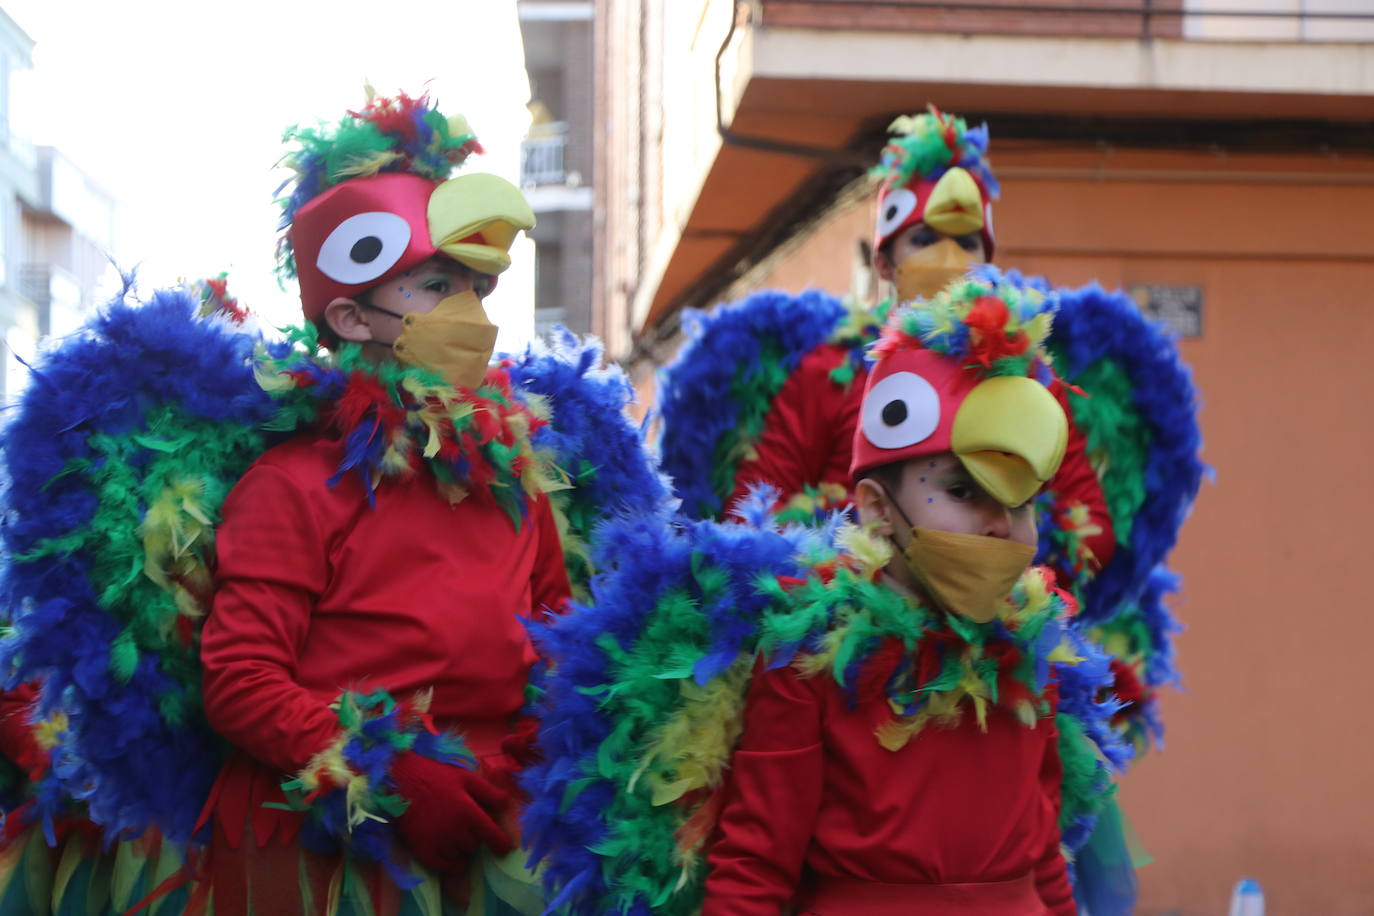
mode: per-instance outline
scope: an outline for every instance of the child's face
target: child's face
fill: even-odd
[[[374,358],[382,358],[403,330],[402,319],[406,314],[431,312],[444,298],[477,288],[478,281],[489,282],[491,278],[481,277],[465,266],[443,256],[436,256],[354,298],[338,297],[325,308],[323,319],[328,328],[339,340],[363,343],[373,354]]]
[[[897,502],[913,526],[952,533],[1002,538],[1034,546],[1038,540],[1033,501],[1010,509],[987,493],[976,483],[953,453],[946,453],[912,459],[902,465],[899,485],[884,495]],[[903,549],[911,535],[902,516],[878,499],[883,490],[874,478],[860,481],[858,496],[861,516],[865,522],[876,522],[878,533],[893,537]]]
[[[875,263],[879,273],[886,280],[893,282],[897,265],[901,264],[907,256],[932,246],[946,239],[951,239],[970,256],[975,263],[986,263],[986,254],[981,234],[976,232],[958,236],[949,236],[934,229],[923,222],[918,222],[903,230],[875,255]]]
[[[401,320],[394,315],[431,312],[440,301],[450,296],[475,289],[476,275],[467,267],[445,257],[435,256],[415,267],[371,289],[362,297],[365,302],[378,308],[366,309],[375,340],[394,340],[402,331]]]

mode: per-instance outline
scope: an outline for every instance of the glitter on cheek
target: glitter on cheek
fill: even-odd
[[[928,502],[926,503],[933,503],[933,499],[932,497],[928,497],[926,501]]]
[[[412,296],[413,295],[409,292],[405,292],[404,294],[405,298],[411,298]]]

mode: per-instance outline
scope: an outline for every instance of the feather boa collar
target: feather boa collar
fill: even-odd
[[[896,304],[895,297],[889,297],[874,305],[869,304],[851,296],[844,301],[845,313],[826,342],[848,351],[846,360],[831,371],[830,376],[833,381],[847,388],[853,383],[859,371],[865,368],[867,349],[881,337],[883,327]]]
[[[1029,728],[1051,712],[1051,664],[1078,664],[1079,659],[1064,623],[1076,610],[1071,597],[1053,586],[1053,574],[1044,567],[1031,567],[1019,580],[998,617],[984,624],[922,606],[877,580],[892,553],[890,544],[851,526],[839,538],[848,555],[817,564],[805,578],[781,578],[769,584],[780,600],[764,622],[761,647],[774,667],[792,661],[804,676],[830,676],[853,698],[868,685],[883,690],[895,717],[877,730],[878,741],[891,751],[900,748],[928,724],[953,727],[970,707],[985,730],[989,707],[1003,707]]]
[[[361,480],[374,506],[376,488],[384,478],[411,475],[427,464],[443,497],[456,504],[475,490],[486,490],[518,526],[531,496],[557,489],[551,458],[533,446],[530,437],[548,421],[548,407],[538,395],[515,392],[505,367],[491,367],[481,385],[471,390],[454,388],[432,371],[392,363],[374,364],[364,358],[359,344],[343,344],[335,355],[322,351],[314,328],[288,328],[286,340],[264,345],[257,354],[256,375],[259,383],[275,401],[279,412],[268,428],[279,431],[292,431],[310,426],[341,437],[345,455],[330,482],[331,487],[350,472]]]

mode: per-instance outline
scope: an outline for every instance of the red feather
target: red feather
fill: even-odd
[[[872,347],[870,352],[874,360],[879,360],[897,351],[907,349],[919,349],[924,346],[921,340],[892,324],[888,324],[883,330],[879,339]]]
[[[993,362],[1006,357],[1023,355],[1028,349],[1030,344],[1028,335],[1022,329],[1010,334],[1007,328],[1009,313],[1007,306],[1001,299],[991,296],[983,296],[976,301],[963,321],[970,330],[970,355],[985,368],[990,368]]]
[[[413,98],[401,91],[396,97],[375,97],[368,102],[361,111],[348,111],[352,116],[372,123],[383,133],[399,136],[407,142],[416,141],[415,112],[426,110],[430,107],[427,94],[422,94],[417,98]]]

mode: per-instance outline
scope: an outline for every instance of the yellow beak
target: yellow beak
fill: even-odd
[[[524,196],[515,186],[495,175],[475,173],[447,180],[435,189],[428,202],[427,219],[432,241],[441,252],[480,273],[499,274],[510,266],[509,250],[519,231],[532,229],[535,224],[534,214]]]
[[[951,448],[977,483],[1001,503],[1010,507],[1019,506],[1035,495],[1038,489],[1057,472],[1067,446],[1067,420],[1061,405],[1043,385],[1031,378],[1006,376],[986,379],[977,385],[966,397],[956,413],[951,432]]]
[[[963,168],[955,167],[950,169],[938,180],[926,204],[922,219],[927,225],[947,235],[963,235],[981,230],[984,226],[982,199],[977,185],[972,176]]]

